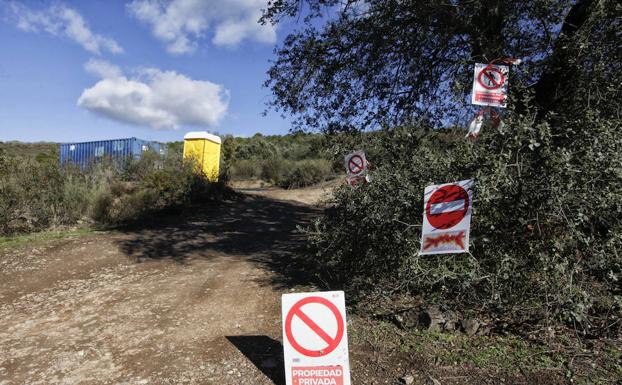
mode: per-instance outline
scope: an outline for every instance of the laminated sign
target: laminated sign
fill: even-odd
[[[354,152],[345,156],[345,161],[348,183],[353,184],[352,181],[356,181],[360,179],[364,179],[367,173],[367,159],[365,159],[365,151],[354,151]]]
[[[283,342],[286,385],[351,385],[350,378],[346,319],[345,310],[345,297],[342,291],[287,294],[282,295]]]
[[[473,190],[474,180],[466,180],[457,182],[439,185],[427,186],[424,193],[424,209],[422,231],[422,237],[420,254],[435,254],[468,252]]]
[[[361,183],[370,182],[367,174],[368,164],[365,155],[364,151],[356,151],[345,156],[345,164],[347,175],[347,180],[350,185],[355,185]]]
[[[503,65],[498,65],[475,63],[472,97],[471,103],[477,105],[498,107],[505,108],[507,104],[508,78],[509,70],[509,66]]]

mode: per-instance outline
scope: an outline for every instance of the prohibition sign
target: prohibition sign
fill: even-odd
[[[364,167],[364,162],[361,156],[357,155],[353,155],[349,160],[348,163],[348,167],[349,171],[353,174],[357,174],[363,171]],[[355,159],[359,159],[356,162]]]
[[[437,229],[448,229],[458,224],[467,214],[469,207],[469,194],[461,186],[453,184],[441,187],[432,194],[429,199],[425,209],[426,216],[430,224]],[[431,211],[432,205],[453,202],[457,201],[463,201],[463,206],[456,210],[432,214]]]
[[[489,90],[493,90],[501,88],[505,82],[505,77],[503,73],[496,67],[489,66],[480,71],[477,77],[478,83],[484,88]],[[484,81],[484,75],[487,78]],[[497,77],[499,78],[497,81]]]
[[[314,296],[304,298],[296,303],[290,310],[287,315],[285,322],[285,330],[287,338],[294,349],[303,354],[310,357],[320,357],[328,354],[335,350],[339,345],[344,334],[344,321],[338,309],[333,303],[326,299],[321,297]],[[332,313],[336,319],[337,323],[337,332],[333,338],[325,331],[306,314],[302,311],[301,307],[311,303],[317,303],[326,306]],[[303,347],[296,341],[292,331],[292,322],[295,315],[301,320],[314,332],[329,345],[325,348],[320,350],[310,350]]]

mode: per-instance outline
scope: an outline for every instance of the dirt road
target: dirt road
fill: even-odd
[[[283,380],[281,359],[280,295],[301,286],[288,272],[288,259],[298,252],[302,242],[295,225],[307,223],[317,210],[309,206],[254,196],[211,208],[195,208],[188,219],[172,219],[147,229],[56,240],[43,245],[1,250],[0,256],[0,384],[281,384]]]
[[[77,236],[0,249],[0,385],[35,384],[165,384],[261,385],[284,383],[281,336],[280,295],[285,292],[315,290],[306,273],[293,271],[293,258],[308,258],[303,249],[305,240],[295,227],[309,223],[320,210],[306,204],[321,195],[317,189],[288,192],[282,190],[249,188],[246,198],[216,205],[194,207],[183,216],[167,217],[148,228]],[[443,385],[499,384],[499,378],[506,384],[562,384],[561,376],[549,369],[530,372],[502,367],[503,363],[526,355],[521,351],[495,359],[499,352],[512,351],[507,342],[499,348],[495,339],[471,340],[457,336],[410,335],[384,322],[351,316],[348,325],[353,384],[397,384],[399,377],[409,373],[414,375],[416,385],[428,385],[432,376],[441,380]],[[470,355],[493,362],[486,369],[458,363],[457,358]]]

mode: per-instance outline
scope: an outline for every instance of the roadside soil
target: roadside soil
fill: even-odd
[[[273,199],[288,201],[310,205],[320,205],[328,200],[332,196],[332,192],[336,186],[344,183],[343,179],[334,179],[316,185],[298,189],[284,189],[270,185],[263,181],[258,180],[252,181],[231,181],[230,184],[233,188],[245,194],[262,196]]]
[[[216,205],[193,207],[180,216],[163,218],[156,224],[144,228],[63,238],[43,243],[0,249],[0,385],[29,384],[278,384],[284,384],[281,336],[280,297],[283,293],[317,289],[307,277],[291,270],[291,258],[304,256],[305,240],[296,228],[309,223],[322,209],[309,205],[325,194],[324,187],[289,193],[280,190],[256,188],[240,199]],[[396,384],[404,374],[413,374],[414,384],[433,384],[432,377],[444,384],[498,384],[501,378],[505,384],[564,384],[558,371],[523,373],[437,365],[424,355],[384,349],[381,340],[394,329],[381,329],[378,323],[353,316],[349,319],[350,346],[353,384]]]
[[[318,211],[311,207],[251,196],[214,207],[195,207],[182,217],[165,219],[151,228],[62,239],[35,246],[0,250],[0,384],[263,384],[282,383],[280,328],[280,294],[298,288],[298,282],[290,280],[282,263],[302,245],[295,227],[308,222]]]

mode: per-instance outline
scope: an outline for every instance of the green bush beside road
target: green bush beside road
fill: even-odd
[[[335,156],[326,151],[325,135],[317,134],[297,134],[265,136],[258,134],[249,138],[244,138],[225,136],[223,143],[223,161],[232,179],[241,180],[260,179],[285,188],[299,188],[315,184],[332,178],[342,170],[332,161]]]
[[[60,168],[56,158],[44,159],[3,154],[0,158],[0,234],[7,235],[37,231],[62,226],[93,223],[97,226],[118,226],[143,220],[156,213],[181,207],[189,203],[220,199],[230,193],[223,182],[211,183],[192,171],[192,165],[182,161],[180,156],[172,156],[163,162],[158,156],[145,156],[139,160],[130,162],[125,168],[119,168],[108,162],[97,164],[87,170],[80,170],[70,165]]]
[[[558,119],[554,125],[544,122],[535,124],[532,116],[508,114],[504,128],[486,127],[477,142],[466,141],[462,130],[427,130],[406,126],[382,133],[361,136],[376,166],[371,184],[354,187],[343,186],[336,191],[333,204],[308,232],[317,256],[320,276],[333,287],[345,287],[353,298],[369,300],[375,294],[382,297],[392,293],[406,293],[465,312],[492,319],[551,325],[557,321],[565,322],[586,335],[617,335],[622,327],[622,202],[622,150],[618,122],[588,112],[573,119]],[[427,185],[461,180],[475,178],[475,185],[470,254],[419,256],[424,189]],[[590,129],[585,131],[585,122],[590,122]]]

